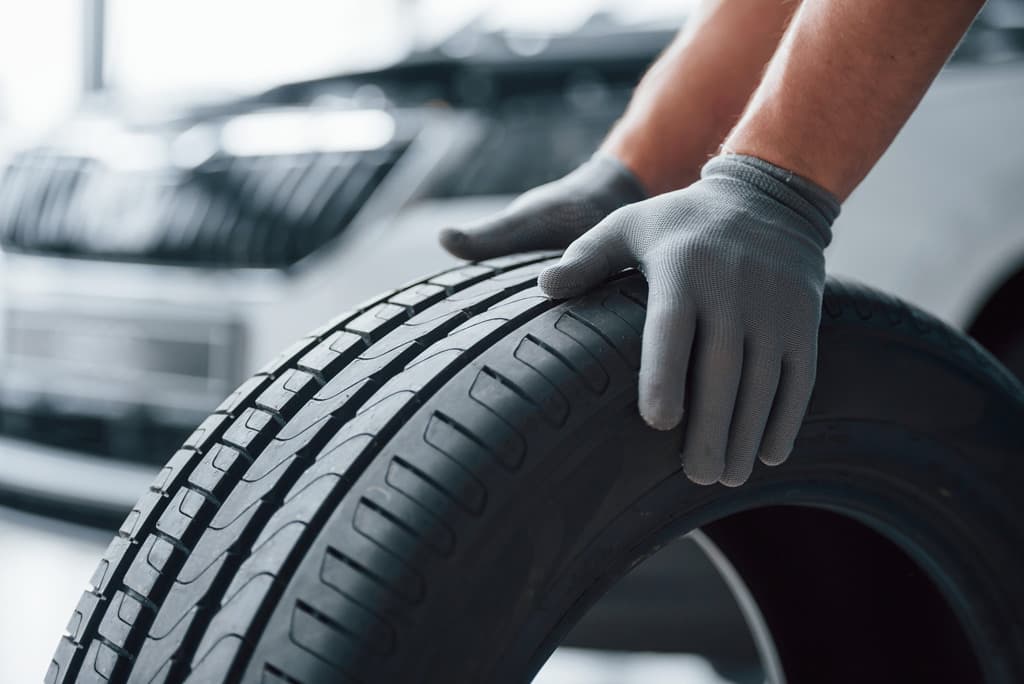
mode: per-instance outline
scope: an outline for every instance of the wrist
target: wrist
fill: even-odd
[[[813,237],[823,250],[832,239],[831,227],[840,212],[840,202],[831,192],[809,179],[765,160],[747,155],[727,153],[714,158],[706,164],[701,173],[703,180],[723,179],[744,184],[748,188],[747,196],[762,196],[775,207],[783,207],[803,220],[813,233]]]
[[[686,135],[679,135],[679,122],[673,122],[668,132],[663,131],[656,121],[636,121],[628,115],[617,123],[600,147],[601,151],[619,160],[641,183],[650,197],[685,187],[699,179],[701,168],[713,153],[719,140],[712,135],[698,135],[690,128],[686,128]]]
[[[845,173],[842,165],[832,161],[824,150],[814,153],[804,153],[789,140],[745,128],[737,130],[726,139],[721,148],[723,153],[760,159],[808,180],[827,191],[841,202],[847,198],[857,183],[861,174],[853,174]]]

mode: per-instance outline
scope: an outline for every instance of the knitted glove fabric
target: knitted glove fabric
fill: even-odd
[[[639,409],[643,418],[656,429],[672,429],[685,417],[682,458],[686,474],[696,483],[738,486],[750,476],[757,456],[769,466],[787,459],[805,413],[815,378],[818,328],[825,278],[823,250],[831,240],[831,227],[840,207],[833,195],[809,181],[762,160],[740,154],[715,157],[703,168],[701,180],[682,190],[671,192],[617,210],[570,245],[559,263],[546,269],[539,278],[540,289],[555,299],[578,295],[625,267],[637,266],[648,280],[649,292],[639,379]]]
[[[642,200],[647,196],[637,178],[613,156],[599,152],[567,176],[528,191],[516,199],[501,213],[466,226],[444,228],[440,235],[440,241],[447,251],[460,258],[477,260],[519,252],[548,249],[562,249],[619,207]]]

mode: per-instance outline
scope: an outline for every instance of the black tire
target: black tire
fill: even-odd
[[[469,265],[394,292],[318,330],[236,391],[177,452],[122,526],[84,594],[51,665],[47,681],[445,682],[527,682],[584,611],[631,567],[683,532],[701,527],[728,556],[758,603],[789,682],[895,681],[1024,682],[1024,460],[1024,389],[979,347],[923,313],[866,289],[830,282],[824,304],[817,387],[794,454],[782,468],[760,467],[742,488],[693,486],[680,472],[680,430],[661,434],[642,425],[634,401],[646,286],[639,274],[624,274],[588,296],[563,303],[548,302],[534,286],[547,257],[532,255]]]
[[[1015,334],[1000,352],[999,357],[1006,368],[1018,378],[1024,380],[1024,329]]]

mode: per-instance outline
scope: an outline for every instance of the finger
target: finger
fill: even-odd
[[[816,367],[816,346],[807,353],[791,355],[787,355],[783,358],[779,384],[769,417],[760,450],[760,460],[768,465],[778,465],[785,461],[789,456],[805,415],[814,383]]]
[[[734,487],[743,484],[752,472],[768,420],[778,385],[781,371],[781,360],[758,344],[748,342],[745,349],[739,390],[729,433],[725,470],[720,480],[723,485]]]
[[[721,325],[703,332],[698,322],[695,342],[694,367],[685,432],[683,454],[684,470],[690,479],[700,484],[713,484],[723,475],[729,430],[737,395],[742,367],[743,337],[738,331],[730,330]]]
[[[659,280],[653,275],[655,282],[651,282],[642,342],[641,364],[639,378],[639,411],[646,423],[657,430],[669,430],[677,426],[682,419],[686,394],[685,386],[696,322],[696,313],[693,304],[678,292],[664,292]]]
[[[634,256],[620,238],[619,221],[614,214],[571,243],[558,263],[545,269],[538,278],[538,285],[547,296],[557,299],[569,298],[583,293],[601,283],[615,273],[636,263]]]
[[[439,241],[447,251],[457,257],[469,260],[480,260],[520,252],[548,249],[562,249],[569,243],[562,232],[549,225],[550,220],[532,213],[509,209],[495,216],[486,218],[460,227],[446,227],[439,233]]]

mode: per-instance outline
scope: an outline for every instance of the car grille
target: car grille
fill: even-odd
[[[17,154],[0,177],[0,245],[12,251],[154,263],[230,267],[284,268],[292,265],[341,234],[405,149],[401,144],[373,150],[234,157],[218,155],[186,170],[170,164],[145,170],[115,168],[101,160],[72,156],[53,149],[34,149]]]

